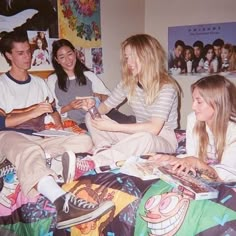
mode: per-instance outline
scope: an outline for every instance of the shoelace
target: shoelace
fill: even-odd
[[[10,173],[16,172],[15,171],[15,169],[13,165],[11,164],[7,164],[6,166],[0,167],[0,178],[1,178],[6,175]]]
[[[84,171],[84,172],[92,170],[93,168],[90,166],[89,161],[86,160],[82,161],[84,160],[77,160],[76,165],[76,167],[82,171]]]
[[[63,206],[63,210],[65,213],[69,213],[69,202],[70,202],[74,205],[78,207],[80,207],[86,209],[92,209],[96,208],[97,205],[86,201],[86,200],[79,198],[75,197],[73,194],[69,193],[67,194],[66,194],[65,198],[65,202]]]

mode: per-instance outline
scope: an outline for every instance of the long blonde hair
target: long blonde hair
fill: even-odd
[[[173,79],[168,75],[165,64],[166,60],[166,55],[164,50],[158,41],[158,40],[151,36],[146,34],[138,34],[132,36],[128,38],[122,43],[121,48],[121,61],[122,77],[125,87],[128,88],[128,101],[130,101],[135,92],[135,88],[140,81],[142,87],[145,94],[145,101],[148,105],[152,104],[161,88],[165,84],[172,84],[178,91],[179,89],[174,79]],[[128,68],[127,62],[125,59],[125,49],[128,45],[134,53],[139,58],[141,65],[141,72],[135,77],[131,74]]]
[[[224,77],[220,75],[213,75],[204,77],[197,81],[191,85],[192,94],[195,88],[197,88],[204,101],[214,109],[214,113],[212,125],[210,128],[213,134],[216,147],[216,153],[218,157],[218,161],[221,162],[221,160],[225,145],[226,134],[229,120],[230,121],[236,122],[236,88],[234,84],[230,81]],[[206,130],[206,126],[205,122],[201,121],[197,121],[194,128],[195,133],[199,139],[198,156],[202,161],[206,161],[207,152],[207,148],[209,140]]]
[[[222,48],[223,50],[223,48],[227,50],[228,50],[229,54],[229,71],[233,71],[236,70],[236,51],[235,53],[234,48],[232,44],[226,43],[228,44],[224,44]]]

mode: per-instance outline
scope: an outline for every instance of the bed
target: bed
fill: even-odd
[[[29,199],[22,194],[21,189],[14,171],[4,176],[0,169],[0,235],[39,236],[60,236],[89,235],[94,236],[98,235],[107,236],[138,236],[177,235],[181,236],[186,235],[190,236],[194,235],[209,236],[215,235],[226,236],[236,235],[236,183],[224,184],[219,184],[215,186],[219,191],[218,199],[194,201],[173,191],[173,187],[165,182],[159,179],[144,181],[138,178],[120,173],[119,171],[96,174],[92,171],[86,176],[81,177],[78,181],[63,185],[64,189],[93,202],[100,202],[106,200],[112,200],[115,206],[108,212],[98,219],[66,229],[56,229],[56,213],[54,205],[44,197],[40,195],[34,198]],[[176,133],[179,144],[177,151],[179,153],[185,153],[185,132],[180,130]]]

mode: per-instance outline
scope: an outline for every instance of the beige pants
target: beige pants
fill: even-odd
[[[31,196],[35,196],[37,193],[35,187],[41,178],[45,176],[50,175],[56,176],[53,171],[46,167],[45,157],[45,153],[55,153],[55,151],[59,155],[68,150],[72,150],[74,152],[85,152],[89,151],[92,147],[92,140],[87,134],[61,137],[57,137],[43,138],[35,136],[27,135],[19,133],[12,131],[0,131],[0,162],[7,158],[16,168],[16,173],[23,192],[26,195]]]
[[[138,156],[144,154],[152,152],[162,152],[171,153],[175,152],[177,147],[177,143],[176,136],[173,130],[162,129],[159,135],[155,135],[151,133],[147,132],[141,132],[133,134],[129,134],[118,132],[113,132],[101,131],[93,127],[92,127],[89,113],[86,116],[86,125],[96,147],[99,147],[109,145],[113,145],[110,149],[101,152],[93,156],[93,159],[98,166],[104,165],[108,165],[120,160],[127,160],[130,156],[134,155]],[[111,119],[106,116],[103,116],[104,119]]]

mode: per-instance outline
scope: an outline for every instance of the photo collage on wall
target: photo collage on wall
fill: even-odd
[[[169,73],[173,75],[184,74],[189,74],[202,73],[200,74],[219,73],[225,75],[236,71],[236,31],[234,30],[236,27],[236,22],[230,22],[228,23],[221,23],[196,25],[169,27],[168,30],[168,67]]]
[[[31,71],[35,71],[54,70],[51,61],[51,54],[53,41],[64,38],[70,41],[75,46],[77,55],[84,64],[90,69],[97,74],[103,73],[102,49],[101,44],[100,2],[100,0],[82,1],[84,0],[71,0],[67,1],[63,0],[44,0],[37,4],[32,4],[32,5],[22,2],[22,8],[23,10],[16,13],[14,4],[8,5],[7,0],[5,9],[0,10],[0,38],[4,36],[5,33],[15,30],[22,29],[26,31],[29,39],[32,53],[32,60]],[[0,72],[5,72],[9,70],[9,66],[2,55],[0,57]]]

